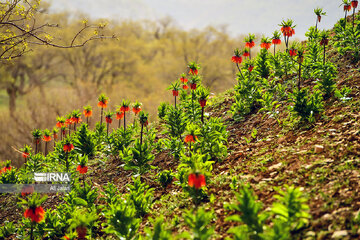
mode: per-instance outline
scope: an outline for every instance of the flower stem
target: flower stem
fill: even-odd
[[[121,119],[119,119],[118,129],[119,127],[120,129],[121,123]]]
[[[353,8],[353,30],[355,26],[355,21],[354,23],[355,19],[355,8]]]
[[[346,29],[347,17],[347,11],[345,11],[345,22],[344,29]]]
[[[109,127],[109,123],[107,123],[107,135],[108,137]]]
[[[325,65],[326,57],[326,46],[324,43],[324,54],[323,61],[323,65]]]
[[[126,129],[126,112],[124,110],[124,132]]]
[[[276,44],[274,44],[274,57],[276,53]]]
[[[176,107],[176,96],[174,96],[175,100],[175,109]]]
[[[140,145],[142,145],[143,135],[143,124],[141,124],[141,132],[140,141]]]
[[[202,111],[201,120],[204,125],[204,107],[202,107]]]
[[[299,62],[299,73],[298,86],[298,90],[300,90],[301,84],[301,62]]]
[[[31,226],[30,235],[30,240],[34,240],[33,231],[34,226],[33,222],[31,222]]]
[[[45,156],[47,156],[47,148],[48,142],[46,140],[45,145]]]
[[[239,66],[237,62],[236,65],[240,74],[241,74],[241,76],[243,79],[244,81],[245,79]]]
[[[100,126],[102,124],[103,112],[103,106],[101,109],[101,117]]]

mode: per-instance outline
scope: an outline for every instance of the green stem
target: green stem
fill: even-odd
[[[140,141],[140,145],[142,145],[143,137],[143,124],[141,124],[141,132]]]
[[[31,227],[30,236],[30,240],[34,240],[33,232],[34,228],[33,230],[34,226],[33,222],[31,222]]]
[[[124,110],[124,132],[126,129],[126,112]]]
[[[204,107],[202,107],[202,111],[201,120],[204,125]]]
[[[324,53],[323,61],[323,65],[325,65],[326,57],[326,45],[324,42],[324,51],[323,55]]]
[[[236,65],[240,74],[241,74],[241,76],[243,79],[244,81],[245,79],[240,68],[238,63],[236,63]]]
[[[101,109],[101,117],[100,126],[102,124],[103,114],[103,106]]]
[[[300,90],[301,84],[301,64],[299,61],[299,73],[298,86],[298,90]]]

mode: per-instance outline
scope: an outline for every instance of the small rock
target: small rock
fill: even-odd
[[[320,153],[324,151],[324,146],[320,145],[315,145],[314,148],[314,152],[316,153]]]
[[[341,230],[339,231],[335,231],[332,236],[331,238],[334,239],[341,239],[347,236],[348,234],[349,233],[345,230]]]
[[[277,173],[275,170],[275,172],[271,172],[270,175],[272,177],[273,177],[278,174]]]
[[[333,219],[332,215],[327,213],[328,214],[324,214],[321,218],[326,221],[331,220]]]
[[[271,171],[280,169],[282,166],[282,162],[279,163],[271,166],[270,166],[268,170]]]
[[[317,234],[313,231],[308,231],[310,232],[307,232],[305,236],[308,237],[315,237],[316,235]]]

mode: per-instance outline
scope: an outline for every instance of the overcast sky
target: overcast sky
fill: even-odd
[[[343,16],[343,11],[339,6],[342,1],[338,0],[48,0],[52,5],[54,11],[64,10],[73,11],[79,11],[87,14],[94,18],[106,18],[119,20],[126,19],[149,19],[154,20],[168,16],[172,17],[175,21],[176,25],[184,29],[189,30],[195,28],[203,28],[210,25],[216,26],[223,25],[227,25],[228,32],[233,36],[244,33],[261,33],[270,36],[275,29],[279,29],[278,24],[284,19],[290,18],[294,20],[296,25],[296,37],[303,39],[306,31],[310,26],[314,25],[316,20],[313,9],[317,7],[321,7],[328,13],[319,26],[320,29],[328,29],[332,27],[337,20]]]

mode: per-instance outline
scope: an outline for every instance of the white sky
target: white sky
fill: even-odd
[[[315,25],[316,18],[312,10],[317,7],[321,7],[328,13],[323,19],[319,26],[320,29],[328,29],[332,27],[339,18],[343,17],[343,12],[340,6],[342,0],[46,0],[52,4],[52,9],[56,11],[60,10],[79,11],[87,14],[94,18],[105,18],[118,20],[125,19],[149,19],[153,20],[169,16],[175,20],[176,25],[184,29],[189,30],[195,28],[203,28],[210,25],[216,26],[227,25],[228,32],[233,36],[244,33],[259,33],[271,36],[274,29],[279,29],[278,24],[284,19],[290,18],[294,20],[296,25],[296,37],[303,39],[305,33],[310,26]]]

